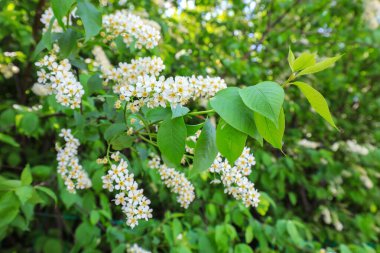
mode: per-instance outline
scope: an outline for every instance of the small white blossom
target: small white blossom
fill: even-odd
[[[121,205],[123,211],[126,215],[126,224],[132,228],[138,225],[138,221],[142,219],[147,220],[152,218],[152,210],[149,206],[151,201],[143,195],[143,190],[138,189],[138,184],[134,179],[134,175],[127,170],[128,166],[127,162],[119,157],[119,153],[118,152],[111,155],[111,158],[116,161],[116,160],[121,161],[117,164],[112,164],[106,175],[102,177],[103,184],[103,188],[107,189],[111,192],[115,190],[119,192],[115,196],[114,201],[116,205]]]
[[[245,147],[242,154],[235,162],[234,166],[231,166],[226,159],[223,161],[221,154],[218,154],[214,162],[209,169],[210,172],[219,174],[221,181],[225,187],[225,192],[231,195],[238,200],[242,201],[246,207],[251,207],[249,206],[257,207],[259,202],[260,193],[256,190],[253,183],[249,181],[248,177],[251,173],[251,167],[256,164],[254,156],[250,152],[249,148]],[[214,179],[211,183],[219,182]]]
[[[59,136],[63,138],[66,143],[63,148],[59,147],[57,143],[56,145],[58,166],[57,170],[58,172],[64,180],[66,186],[69,192],[74,193],[76,189],[81,189],[90,188],[92,184],[90,179],[86,171],[82,167],[79,163],[79,160],[77,156],[78,148],[80,144],[78,140],[71,134],[71,129],[61,129]]]
[[[162,179],[164,184],[173,192],[178,195],[177,200],[183,208],[188,208],[189,204],[195,199],[194,187],[191,183],[185,176],[184,174],[179,172],[172,168],[168,168],[165,164],[161,164],[161,158],[154,154],[151,154],[152,158],[148,163],[148,167],[152,169],[157,169]]]
[[[38,82],[33,87],[34,93],[41,95],[48,95],[55,94],[57,102],[63,105],[72,109],[79,108],[81,103],[81,99],[84,94],[83,88],[80,82],[78,82],[75,76],[71,70],[71,65],[67,59],[58,62],[55,55],[51,54],[52,55],[47,55],[35,64],[41,69],[37,72],[38,78]]]
[[[146,250],[142,248],[136,244],[132,244],[134,245],[127,245],[126,250],[127,253],[151,253],[151,252]]]
[[[136,41],[136,47],[140,49],[144,46],[148,49],[154,48],[158,43],[161,37],[160,32],[160,27],[155,22],[144,19],[136,15],[130,13],[126,10],[119,10],[112,14],[106,15],[103,16],[103,27],[106,32],[105,39],[109,41],[120,35],[122,37],[125,44],[130,45],[134,38]]]

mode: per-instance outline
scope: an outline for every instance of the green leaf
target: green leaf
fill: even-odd
[[[208,118],[204,125],[201,133],[198,139],[196,144],[194,157],[193,164],[192,175],[196,175],[196,174],[208,169],[216,158],[218,152],[216,144],[216,132],[214,127]]]
[[[42,37],[38,44],[37,44],[35,49],[31,57],[34,60],[38,54],[44,50],[46,48],[49,50],[51,50],[52,46],[52,34],[51,32],[53,24],[55,20],[55,17],[53,17],[50,22],[49,25],[48,29],[44,32]]]
[[[253,113],[243,102],[243,101],[239,94],[239,88],[235,87],[230,87],[225,89],[218,92],[215,97],[210,100],[210,103],[213,108],[220,116],[223,120],[233,127],[240,131],[245,133],[259,141],[262,145],[262,137],[259,135],[254,122]]]
[[[100,215],[98,211],[94,210],[92,210],[90,214],[90,221],[92,225],[93,225],[97,224],[100,218]]]
[[[90,94],[91,94],[98,90],[102,89],[103,86],[102,85],[103,79],[99,76],[101,75],[97,73],[97,74],[92,75],[88,80],[87,82],[87,86]]]
[[[75,232],[75,242],[80,246],[90,245],[100,234],[100,230],[95,226],[92,225],[87,222],[84,222],[80,225],[79,225]]]
[[[315,54],[304,52],[298,58],[294,60],[293,65],[293,72],[295,72],[304,69],[313,65],[316,63],[315,56]]]
[[[1,216],[0,223],[0,227],[6,226],[10,223],[15,219],[19,212],[19,202],[14,192],[8,192],[6,193],[0,197],[0,218]]]
[[[20,146],[14,139],[13,137],[6,134],[0,133],[0,141],[10,145],[17,148]]]
[[[77,3],[78,1],[77,8],[78,6],[77,14],[81,19],[84,25],[86,35],[85,36],[85,41],[87,41],[92,37],[97,35],[100,31],[102,27],[102,16],[100,11],[92,4],[87,0],[78,0]]]
[[[29,112],[31,113],[25,113],[22,118],[20,124],[20,128],[24,130],[27,135],[30,135],[34,133],[38,129],[39,125],[39,119],[37,115],[33,113]]]
[[[301,91],[307,99],[314,110],[322,117],[332,126],[337,129],[338,129],[334,122],[334,121],[332,117],[327,103],[325,99],[322,94],[309,85],[303,82],[293,82],[292,84],[297,86]]]
[[[56,194],[50,189],[46,187],[40,186],[36,186],[35,188],[40,191],[44,193],[53,199],[55,204],[57,204],[57,200],[58,202]]]
[[[187,136],[191,136],[195,135],[197,131],[203,127],[204,123],[199,123],[201,124],[193,125],[186,125],[187,131]]]
[[[342,243],[339,247],[340,253],[351,253],[352,252],[349,248],[349,247],[343,244]]]
[[[265,81],[253,86],[242,89],[239,93],[243,101],[249,108],[274,122],[277,127],[278,123],[279,116],[283,103],[285,95],[282,87],[278,84],[274,82],[269,81]]]
[[[248,226],[246,229],[245,234],[245,239],[246,243],[249,243],[247,244],[251,243],[254,237],[253,230],[252,226]]]
[[[297,245],[300,245],[304,242],[299,234],[297,229],[295,225],[292,221],[288,220],[286,225],[287,231],[289,234],[292,241]]]
[[[171,112],[170,108],[156,107],[158,108],[149,109],[146,113],[146,118],[151,122],[156,122],[164,120],[170,117],[171,116]]]
[[[31,184],[33,179],[32,176],[31,172],[30,167],[31,166],[27,165],[22,172],[21,177],[21,184],[24,185],[29,185]]]
[[[283,110],[280,111],[279,120],[278,119],[279,123],[278,129],[274,124],[274,123],[267,118],[257,113],[254,114],[255,121],[259,132],[267,142],[268,142],[274,147],[280,149],[282,149],[282,139],[284,134],[285,126],[285,118]]]
[[[247,134],[244,133],[237,130],[228,124],[222,119],[220,119],[216,132],[216,144],[219,151],[224,157],[226,157],[230,164],[232,165],[241,154],[243,151],[247,137]]]
[[[327,58],[322,61],[315,64],[306,68],[297,74],[297,76],[301,76],[303,75],[310,74],[322,71],[330,67],[337,61],[341,58],[341,56],[337,56],[335,57]]]
[[[161,152],[164,160],[173,164],[174,165],[179,165],[185,151],[185,145],[187,133],[186,127],[183,117],[172,119],[167,119],[163,121],[159,128],[157,135],[157,142],[159,149]]]
[[[70,28],[66,30],[58,40],[58,44],[60,49],[59,54],[60,52],[61,57],[66,58],[69,56],[76,47],[77,45],[77,40],[80,36],[77,32]]]
[[[105,140],[109,142],[113,139],[120,135],[125,131],[126,131],[126,125],[123,123],[116,123],[111,125],[105,130],[104,135]]]
[[[54,15],[56,18],[59,24],[62,28],[65,28],[65,25],[62,20],[66,15],[75,1],[76,0],[51,0],[51,5]]]
[[[56,253],[60,253],[64,252],[63,250],[62,241],[58,239],[53,238],[49,238],[44,242],[43,251],[45,253],[49,253],[53,252]]]
[[[20,201],[21,204],[23,205],[32,197],[33,193],[33,187],[29,185],[25,185],[18,188],[17,188],[15,192]]]
[[[237,244],[234,249],[234,253],[253,253],[253,250],[246,244]]]
[[[0,191],[7,191],[14,190],[21,186],[21,181],[19,180],[11,180],[1,177],[0,178]]]
[[[293,68],[294,60],[295,62],[295,57],[290,47],[289,46],[288,61],[289,65],[292,71],[294,72]]]
[[[174,107],[173,106],[171,107],[172,113],[172,119],[186,115],[190,110],[186,107],[180,106],[182,105],[178,105]]]
[[[122,134],[113,139],[112,140],[110,143],[112,145],[112,149],[117,150],[122,150],[126,148],[128,148],[132,146],[133,142],[135,139],[136,138],[125,133],[122,133]]]

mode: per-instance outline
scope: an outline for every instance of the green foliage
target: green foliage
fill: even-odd
[[[219,151],[226,158],[232,165],[241,154],[244,148],[247,138],[247,134],[239,131],[234,128],[221,119],[218,124],[216,132],[216,144]]]
[[[207,170],[211,165],[217,155],[218,150],[216,144],[216,132],[214,127],[209,119],[207,119],[202,128],[202,131],[197,142],[195,147],[194,160],[192,174],[194,177],[198,173]]]
[[[162,154],[164,160],[171,164],[175,165],[175,166],[180,164],[183,155],[185,151],[185,144],[187,133],[186,126],[183,117],[178,117],[173,119],[167,119],[162,122],[159,128],[157,135],[157,143],[160,150]]]
[[[0,12],[0,169],[0,246],[3,252],[125,252],[127,245],[136,243],[151,252],[379,252],[379,203],[380,134],[378,118],[380,102],[378,80],[380,31],[369,29],[363,18],[369,17],[365,1],[236,1],[226,4],[221,1],[195,1],[194,9],[175,2],[173,10],[159,1],[129,1],[123,6],[112,0],[111,5],[101,6],[94,0],[41,1],[37,0],[3,0]],[[111,63],[128,62],[137,57],[158,56],[165,60],[164,76],[222,76],[230,87],[219,92],[209,101],[192,101],[183,106],[170,106],[151,109],[143,106],[139,112],[130,112],[123,103],[118,111],[114,106],[117,99],[110,86],[103,85],[104,78],[97,67],[92,50],[100,45]],[[118,150],[128,162],[128,168],[144,193],[152,201],[153,217],[132,229],[125,225],[125,215],[112,201],[115,195],[104,190],[101,178],[107,173],[95,160],[104,157],[108,159]],[[50,51],[56,42],[60,46],[59,59],[68,58],[73,67],[73,72],[86,90],[80,108],[72,110],[57,104],[54,95],[37,97],[31,88],[38,78],[34,63]],[[230,195],[224,193],[224,189],[207,170],[219,151],[232,164],[245,146],[250,147],[255,156],[256,164],[249,178],[261,193],[258,208],[248,208]],[[123,8],[155,22],[161,29],[161,41],[154,50],[138,49],[135,39],[126,47],[121,36],[106,42],[102,26],[102,16]],[[57,171],[55,143],[61,143],[57,133],[60,128],[70,128],[81,143],[78,151],[79,161],[92,180],[92,188],[70,194]],[[156,171],[148,168],[147,163],[151,152],[162,155],[167,164],[184,173],[194,186],[196,198],[187,209],[180,208]],[[54,16],[46,30],[42,32],[41,15],[47,7],[52,7]],[[9,78],[1,71],[11,64],[19,69]],[[77,15],[69,22],[62,22],[74,8]],[[199,129],[201,134],[195,143],[187,138],[195,135]],[[323,119],[339,131],[329,131]],[[195,154],[185,151],[185,145],[193,149]],[[14,52],[14,57],[6,56],[5,52]],[[314,112],[323,118],[316,118]]]
[[[100,11],[92,4],[87,0],[77,0],[77,5],[78,9],[77,13],[78,15],[81,19],[83,23],[85,30],[85,41],[87,41],[92,37],[96,35],[100,32],[102,24],[102,16]]]

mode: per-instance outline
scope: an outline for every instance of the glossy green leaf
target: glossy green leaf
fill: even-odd
[[[20,127],[27,135],[31,135],[36,132],[39,126],[39,120],[38,116],[34,113],[28,112],[29,113],[25,113],[22,118],[20,123]]]
[[[81,19],[83,23],[85,30],[85,41],[87,41],[92,37],[97,35],[100,31],[102,27],[102,15],[101,13],[90,1],[86,0],[78,0],[77,3],[78,1],[77,8],[78,6],[77,14]]]
[[[44,193],[54,200],[54,203],[57,204],[57,200],[58,202],[56,194],[50,189],[46,187],[40,186],[36,186],[36,188],[37,190],[42,192]]]
[[[262,145],[262,137],[259,135],[254,122],[253,113],[244,103],[242,99],[239,94],[239,88],[234,87],[230,87],[225,89],[218,92],[210,101],[212,107],[220,116],[224,120],[230,125],[240,131],[245,133],[259,141]]]
[[[16,142],[12,136],[2,133],[0,133],[0,142],[2,142],[10,145],[14,147],[19,147],[20,145]]]
[[[51,0],[51,5],[54,15],[56,18],[59,24],[62,28],[65,28],[65,24],[64,24],[62,19],[64,18],[69,11],[75,0]]]
[[[267,118],[261,115],[262,114],[255,113],[254,117],[259,132],[267,142],[268,142],[274,147],[280,149],[282,149],[282,139],[284,134],[285,126],[285,116],[283,110],[280,111],[279,119],[279,123],[278,127],[271,121]]]
[[[208,118],[204,125],[201,133],[198,139],[196,144],[194,158],[193,162],[192,175],[195,175],[208,169],[216,158],[218,152],[216,144],[216,132],[214,127]]]
[[[204,123],[199,123],[201,124],[193,125],[186,125],[187,131],[187,136],[191,136],[196,134],[197,131],[203,127]]]
[[[38,44],[37,44],[33,53],[31,57],[33,59],[35,59],[39,53],[43,51],[45,49],[51,50],[52,48],[52,41],[53,43],[52,34],[52,27],[55,20],[55,18],[54,16],[51,20],[47,30],[43,33],[42,37]]]
[[[116,123],[111,125],[105,130],[104,135],[105,140],[109,142],[110,141],[120,135],[125,131],[127,130],[126,125],[123,123]]]
[[[315,64],[316,63],[315,54],[304,52],[299,57],[294,60],[293,64],[293,68],[292,68],[294,72],[301,70],[302,70]]]
[[[170,117],[171,117],[171,112],[170,108],[157,107],[155,108],[149,109],[145,114],[147,119],[151,122],[156,122],[164,120]]]
[[[174,107],[173,106],[171,107],[172,113],[172,119],[186,115],[190,110],[186,107],[180,106],[182,105],[178,105]]]
[[[27,165],[24,169],[21,174],[21,184],[24,185],[29,185],[31,184],[33,179],[32,176],[31,171],[29,165]]]
[[[32,197],[33,193],[33,187],[29,185],[25,185],[20,187],[15,190],[15,194],[16,194],[20,201],[21,205],[25,204],[26,202],[27,201]]]
[[[244,133],[237,130],[221,119],[218,124],[216,132],[216,141],[217,147],[220,153],[225,157],[226,157],[230,164],[234,164],[236,160],[241,154],[244,148],[247,137],[247,134]]]
[[[8,192],[6,193],[0,197],[0,218],[1,216],[0,223],[0,227],[6,226],[7,225],[13,221],[19,212],[19,202],[14,192]]]
[[[292,241],[298,245],[301,245],[303,241],[297,229],[295,223],[289,220],[286,224],[287,231],[289,234]]]
[[[234,248],[234,253],[253,253],[253,250],[246,244],[244,244],[240,243],[242,244],[237,244]]]
[[[280,113],[283,103],[285,94],[283,88],[278,84],[274,82],[269,81],[265,81],[253,86],[248,87],[243,89],[239,92],[241,97],[243,101],[249,108],[274,122],[277,127],[278,121]]]
[[[292,71],[293,71],[293,66],[295,59],[295,57],[290,47],[289,46],[288,61],[289,65]]]
[[[129,136],[128,134],[124,133],[123,133],[118,136],[112,139],[110,142],[111,145],[113,150],[123,150],[123,149],[131,147],[133,143],[136,138],[133,136]]]
[[[164,159],[168,161],[174,165],[179,165],[185,151],[185,144],[187,133],[186,126],[182,117],[172,119],[167,119],[162,122],[159,128],[157,135],[157,143],[160,150]]]
[[[298,76],[307,75],[305,74],[310,74],[322,71],[334,65],[334,63],[340,59],[341,57],[342,56],[337,56],[335,57],[327,58],[322,61],[315,64],[304,69],[296,75]]]
[[[70,28],[66,30],[58,40],[58,44],[60,49],[59,54],[60,52],[61,57],[65,58],[69,57],[72,52],[77,46],[77,40],[80,36],[77,32]]]
[[[332,117],[327,103],[325,99],[322,94],[309,85],[303,82],[293,82],[292,84],[298,87],[307,99],[314,110],[322,117],[332,126],[337,129],[337,128]]]

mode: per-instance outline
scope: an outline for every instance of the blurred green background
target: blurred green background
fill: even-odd
[[[229,86],[249,86],[265,80],[284,82],[291,73],[286,58],[290,46],[296,55],[305,51],[316,53],[318,57],[344,55],[333,68],[305,78],[325,96],[340,132],[335,131],[309,109],[309,105],[296,88],[289,88],[284,106],[287,111],[284,154],[266,145],[262,148],[256,143],[250,143],[257,161],[251,178],[264,197],[257,209],[247,209],[239,202],[224,194],[221,186],[211,185],[205,175],[191,181],[196,187],[196,199],[187,210],[181,209],[155,173],[148,170],[142,161],[147,154],[147,146],[139,146],[140,157],[133,166],[136,177],[145,178],[141,184],[152,203],[154,218],[132,230],[125,226],[122,213],[111,202],[112,197],[102,189],[100,178],[104,174],[95,160],[103,155],[106,148],[99,128],[75,114],[69,115],[73,120],[51,110],[51,99],[40,98],[30,91],[37,78],[32,53],[42,35],[41,13],[50,5],[48,0],[0,0],[0,241],[0,252],[125,252],[126,244],[136,244],[153,252],[380,252],[380,184],[380,84],[380,1],[331,0],[189,1],[184,0],[172,1],[126,1],[125,7],[158,23],[161,27],[162,41],[154,51],[104,48],[111,62],[128,61],[138,56],[158,55],[165,61],[165,75],[208,75],[223,77]],[[71,196],[57,177],[54,146],[57,129],[63,126],[75,126],[80,133],[82,164],[93,180],[93,188]],[[30,188],[23,200],[8,194],[28,163],[32,174],[20,177]],[[82,59],[93,58],[91,41],[79,54]],[[102,8],[105,13],[122,8],[116,4]]]

